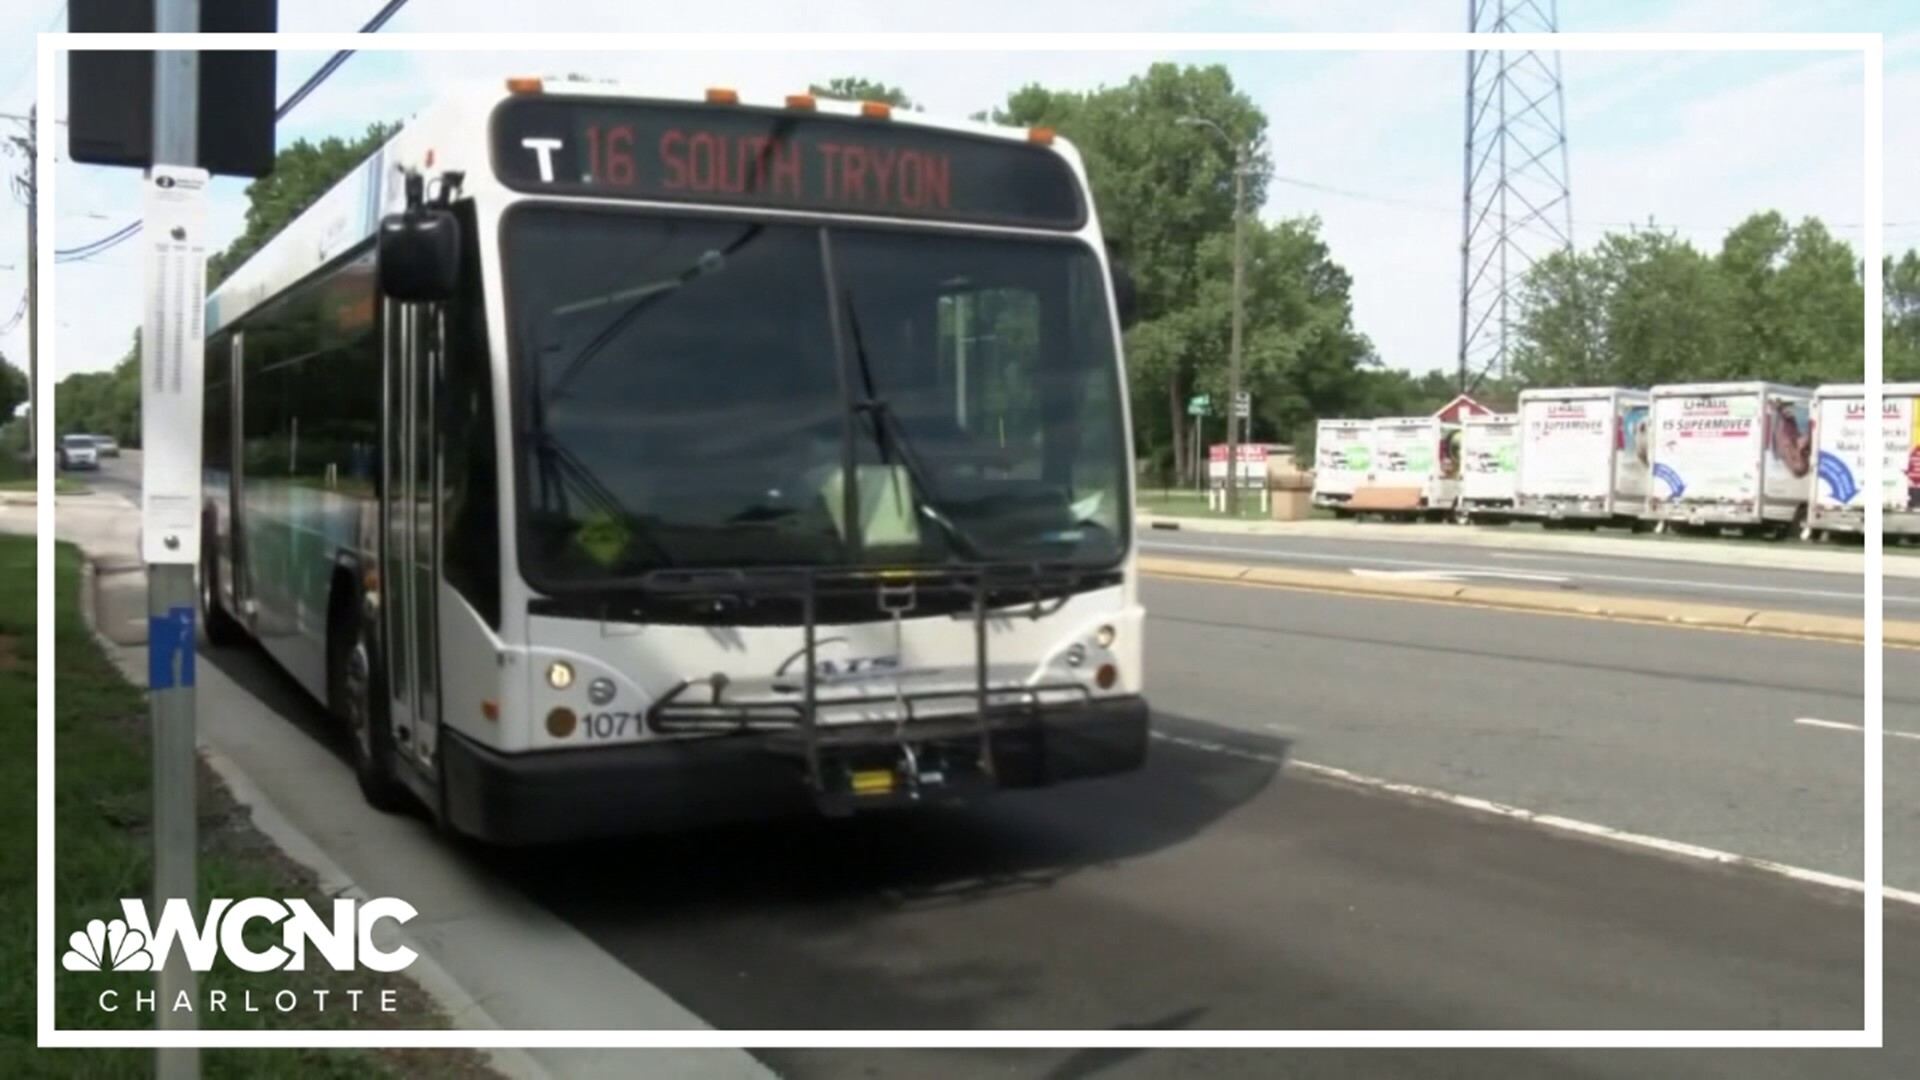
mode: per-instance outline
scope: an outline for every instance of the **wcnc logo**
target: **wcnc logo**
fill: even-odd
[[[84,930],[71,933],[61,966],[71,972],[134,972],[162,970],[174,947],[182,948],[193,972],[208,973],[219,955],[246,972],[305,971],[310,948],[336,971],[398,972],[410,966],[418,955],[406,947],[384,950],[373,943],[372,928],[383,918],[403,925],[418,913],[408,902],[392,898],[334,900],[331,924],[302,899],[281,901],[255,896],[237,901],[225,898],[211,900],[205,918],[197,921],[189,905],[183,900],[167,901],[156,928],[150,921],[144,900],[121,899],[123,918],[90,921]],[[282,926],[280,944],[259,951],[245,941],[246,926],[257,920]]]

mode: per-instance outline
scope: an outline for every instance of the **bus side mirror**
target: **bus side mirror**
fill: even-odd
[[[1118,260],[1111,260],[1110,265],[1118,319],[1122,330],[1130,329],[1137,321],[1138,313],[1138,302],[1136,285],[1132,275],[1125,263]]]
[[[404,303],[429,303],[450,300],[458,290],[460,239],[458,222],[450,211],[436,208],[421,208],[387,216],[381,221],[378,236],[378,268],[380,289],[387,298]]]

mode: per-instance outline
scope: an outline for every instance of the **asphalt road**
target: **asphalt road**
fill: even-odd
[[[1860,825],[1860,737],[1791,723],[1799,715],[1859,722],[1857,650],[1755,637],[1176,582],[1153,582],[1150,680],[1165,735],[1144,775],[1010,798],[972,811],[719,831],[675,840],[612,843],[481,859],[486,868],[550,908],[719,1027],[1076,1028],[1808,1028],[1857,1024],[1862,973],[1860,907],[1851,893],[1622,846],[1314,778],[1278,764],[1290,756],[1581,817],[1604,824],[1857,875]],[[1920,1072],[1920,1032],[1900,1033],[1891,1055],[1477,1053],[1305,1054],[784,1052],[764,1056],[794,1077],[991,1075],[1024,1077],[1327,1076],[1886,1076]],[[1920,1011],[1920,912],[1894,903],[1887,914],[1887,1016]],[[1889,746],[1889,856],[1894,884],[1914,878],[1912,768]],[[1889,674],[1890,694],[1912,703],[1916,672]]]
[[[1217,558],[1229,561],[1391,576],[1453,575],[1456,579],[1506,587],[1552,589],[1786,610],[1859,615],[1865,603],[1861,576],[1662,560],[1657,545],[1649,542],[1647,556],[1618,557],[1367,539],[1357,542],[1329,538],[1224,534],[1184,531],[1142,533],[1141,553],[1183,558]],[[1920,581],[1894,578],[1884,581],[1884,611],[1887,618],[1920,620]]]
[[[1721,866],[1318,778],[1283,761],[1314,762],[1855,877],[1859,874],[1860,734],[1796,721],[1861,722],[1859,649],[1753,636],[1198,583],[1149,581],[1149,683],[1163,737],[1143,774],[1005,798],[971,810],[754,827],[509,854],[446,844],[446,857],[548,908],[710,1023],[733,1028],[1837,1029],[1858,1026],[1862,1008],[1862,909],[1852,893],[1743,868]],[[1887,1052],[1135,1052],[765,1051],[762,1056],[786,1077],[1374,1077],[1877,1077],[1919,1074],[1920,956],[1920,909],[1892,902],[1885,919]],[[1888,883],[1920,886],[1919,741],[1887,738]],[[1920,662],[1888,654],[1889,726],[1920,711]],[[219,657],[257,687],[283,686],[253,653]],[[567,994],[565,971],[529,972],[542,993]],[[272,691],[277,709],[304,727],[316,711]]]
[[[81,471],[64,474],[79,482],[102,491],[123,496],[138,502],[141,488],[141,451],[133,449],[123,449],[120,457],[102,459],[100,469],[96,471]]]

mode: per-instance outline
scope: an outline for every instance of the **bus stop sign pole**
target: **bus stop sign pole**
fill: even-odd
[[[153,65],[153,165],[147,172],[144,213],[146,307],[142,335],[142,548],[148,576],[149,701],[153,758],[154,894],[157,920],[170,899],[196,903],[197,785],[195,661],[196,643],[196,568],[200,560],[201,448],[200,434],[204,367],[205,227],[208,172],[197,167],[199,54],[189,51],[159,51]],[[196,978],[182,949],[174,948],[157,976],[157,1018],[160,1031],[191,1031],[197,1027]],[[155,28],[161,32],[194,32],[200,28],[200,0],[155,0]],[[193,1047],[159,1048],[155,1072],[159,1080],[192,1080],[199,1075],[199,1054]],[[177,1008],[184,994],[190,1007]]]

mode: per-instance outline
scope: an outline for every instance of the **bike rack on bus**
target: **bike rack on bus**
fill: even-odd
[[[1066,693],[1090,704],[1092,692],[1079,681],[990,685],[989,618],[1041,618],[1058,610],[1085,586],[1118,582],[1118,573],[1063,565],[1026,563],[957,565],[911,570],[820,568],[749,570],[657,570],[645,575],[643,589],[651,595],[696,601],[745,602],[774,598],[800,602],[803,670],[799,683],[773,686],[788,699],[728,700],[730,681],[724,673],[682,680],[649,707],[645,721],[653,734],[772,734],[768,748],[800,757],[815,798],[840,806],[884,800],[835,788],[822,764],[828,754],[885,746],[897,753],[906,782],[905,802],[920,798],[923,774],[916,746],[966,738],[973,742],[978,779],[991,787],[996,778],[992,733],[1023,725],[1038,738],[1042,698]],[[973,622],[974,676],[971,688],[909,691],[897,683],[887,692],[822,695],[817,657],[822,601],[869,601],[897,623],[932,596],[964,597],[965,605],[951,616]],[[897,704],[900,716],[893,721],[820,724],[819,709]],[[963,715],[917,716],[915,707],[971,697],[973,707]]]

